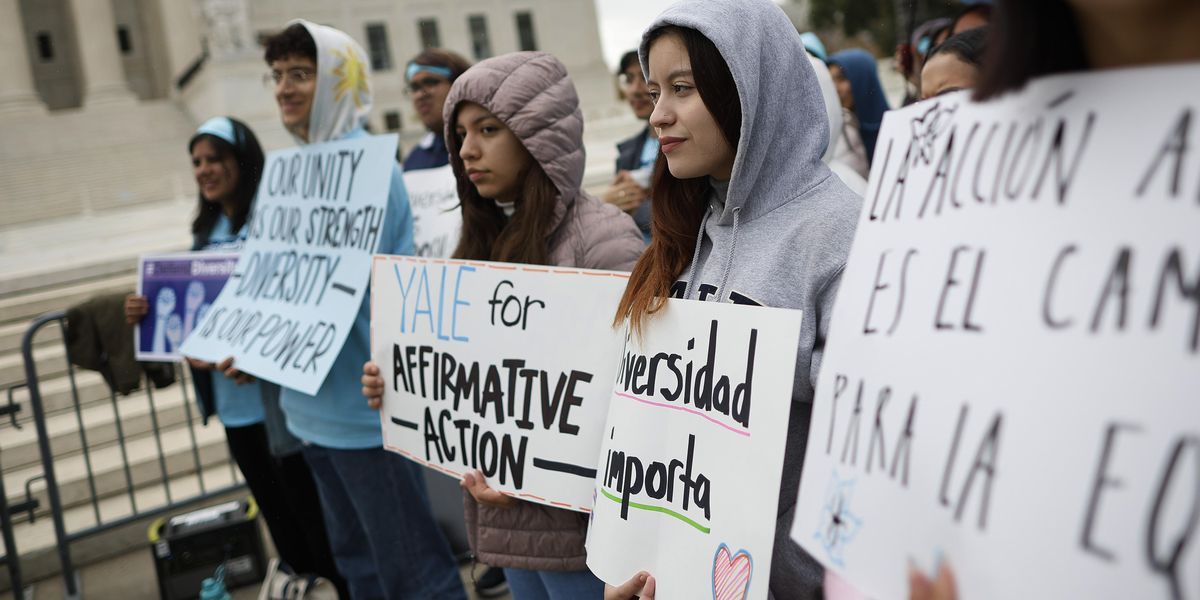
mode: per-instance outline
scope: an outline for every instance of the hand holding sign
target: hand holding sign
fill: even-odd
[[[369,407],[377,410],[382,407],[385,387],[385,383],[378,365],[373,361],[367,361],[363,367],[363,374],[361,381],[363,387],[362,392],[367,401]]]
[[[490,506],[501,508],[512,508],[518,501],[488,486],[485,480],[483,472],[477,469],[465,473],[460,484],[462,488],[468,491],[477,502]]]
[[[639,572],[625,582],[617,586],[605,584],[604,600],[632,600],[636,599],[653,600],[655,595],[656,583],[653,576],[645,572]]]
[[[594,488],[595,505],[587,543],[589,568],[606,583],[621,583],[620,590],[636,589],[640,573],[654,573],[653,586],[672,597],[732,599],[766,598],[775,535],[779,490],[802,315],[799,311],[672,299],[638,337],[627,331],[601,447],[601,462]]]
[[[493,492],[555,507],[588,512],[601,432],[610,396],[607,384],[613,377],[620,336],[610,325],[611,312],[624,289],[627,273],[468,261],[376,256],[372,282],[372,362],[364,366],[363,391],[369,402],[383,395],[382,420],[385,446],[420,464],[461,479],[472,478],[467,488],[485,501],[494,500]]]

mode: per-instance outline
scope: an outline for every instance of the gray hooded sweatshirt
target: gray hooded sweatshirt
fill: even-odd
[[[801,309],[803,316],[778,509],[776,534],[769,587],[773,598],[819,598],[822,568],[789,538],[812,410],[815,383],[835,296],[862,203],[820,159],[829,142],[828,119],[822,93],[799,35],[781,9],[769,0],[683,0],[666,9],[645,32],[639,51],[643,70],[648,73],[648,37],[654,30],[671,25],[694,29],[712,41],[728,65],[738,91],[742,115],[740,137],[728,189],[715,188],[697,238],[694,260],[671,291],[674,297]]]

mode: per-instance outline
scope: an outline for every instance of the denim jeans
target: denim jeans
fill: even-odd
[[[513,600],[602,600],[604,593],[604,583],[588,570],[576,571],[537,571],[509,568],[503,568]]]
[[[339,570],[346,580],[353,599],[430,599],[465,600],[466,595],[449,547],[431,514],[420,467],[396,454],[377,448],[357,450],[343,450],[305,444],[304,455],[314,477],[322,503],[332,551]]]

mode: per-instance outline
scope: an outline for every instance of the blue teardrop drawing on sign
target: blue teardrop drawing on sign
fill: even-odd
[[[814,536],[820,543],[830,561],[838,567],[844,567],[844,551],[847,545],[853,541],[863,524],[862,519],[852,513],[850,508],[853,498],[855,479],[841,480],[834,470],[822,506],[818,529]]]

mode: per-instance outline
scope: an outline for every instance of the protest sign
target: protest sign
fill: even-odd
[[[137,293],[148,300],[148,313],[135,327],[135,359],[141,361],[178,361],[183,359],[178,349],[189,334],[201,320],[217,297],[237,262],[238,253],[186,253],[163,255],[144,255],[139,257]]]
[[[462,218],[457,191],[457,182],[450,165],[438,168],[408,171],[403,174],[413,214],[415,254],[422,257],[447,258],[452,255],[457,245],[462,226]]]
[[[370,273],[370,258],[383,232],[397,140],[394,134],[315,144],[270,153],[249,222],[249,234],[237,266],[215,303],[183,345],[182,354],[214,362],[233,356],[237,369],[310,395],[319,389],[341,348],[360,309]]]
[[[943,96],[886,115],[858,231],[841,284],[822,365],[792,536],[814,556],[873,598],[907,598],[909,561],[931,573],[940,558],[953,566],[960,598],[1200,598],[1200,322],[1200,124],[1193,119],[1200,92],[1200,66],[1186,66],[1047,78],[990,104],[973,104],[965,94]]]
[[[485,262],[375,256],[372,278],[372,355],[386,383],[381,419],[386,447],[428,467],[459,478],[468,470],[481,469],[489,485],[508,495],[561,508],[589,511],[602,430],[621,344],[620,333],[611,322],[627,280],[627,273]]]
[[[653,573],[658,583],[656,598],[766,599],[775,531],[779,493],[802,313],[795,310],[671,299],[665,310],[650,318],[641,337],[627,334],[603,438],[587,545],[589,569],[606,582],[620,585],[642,569]]]

